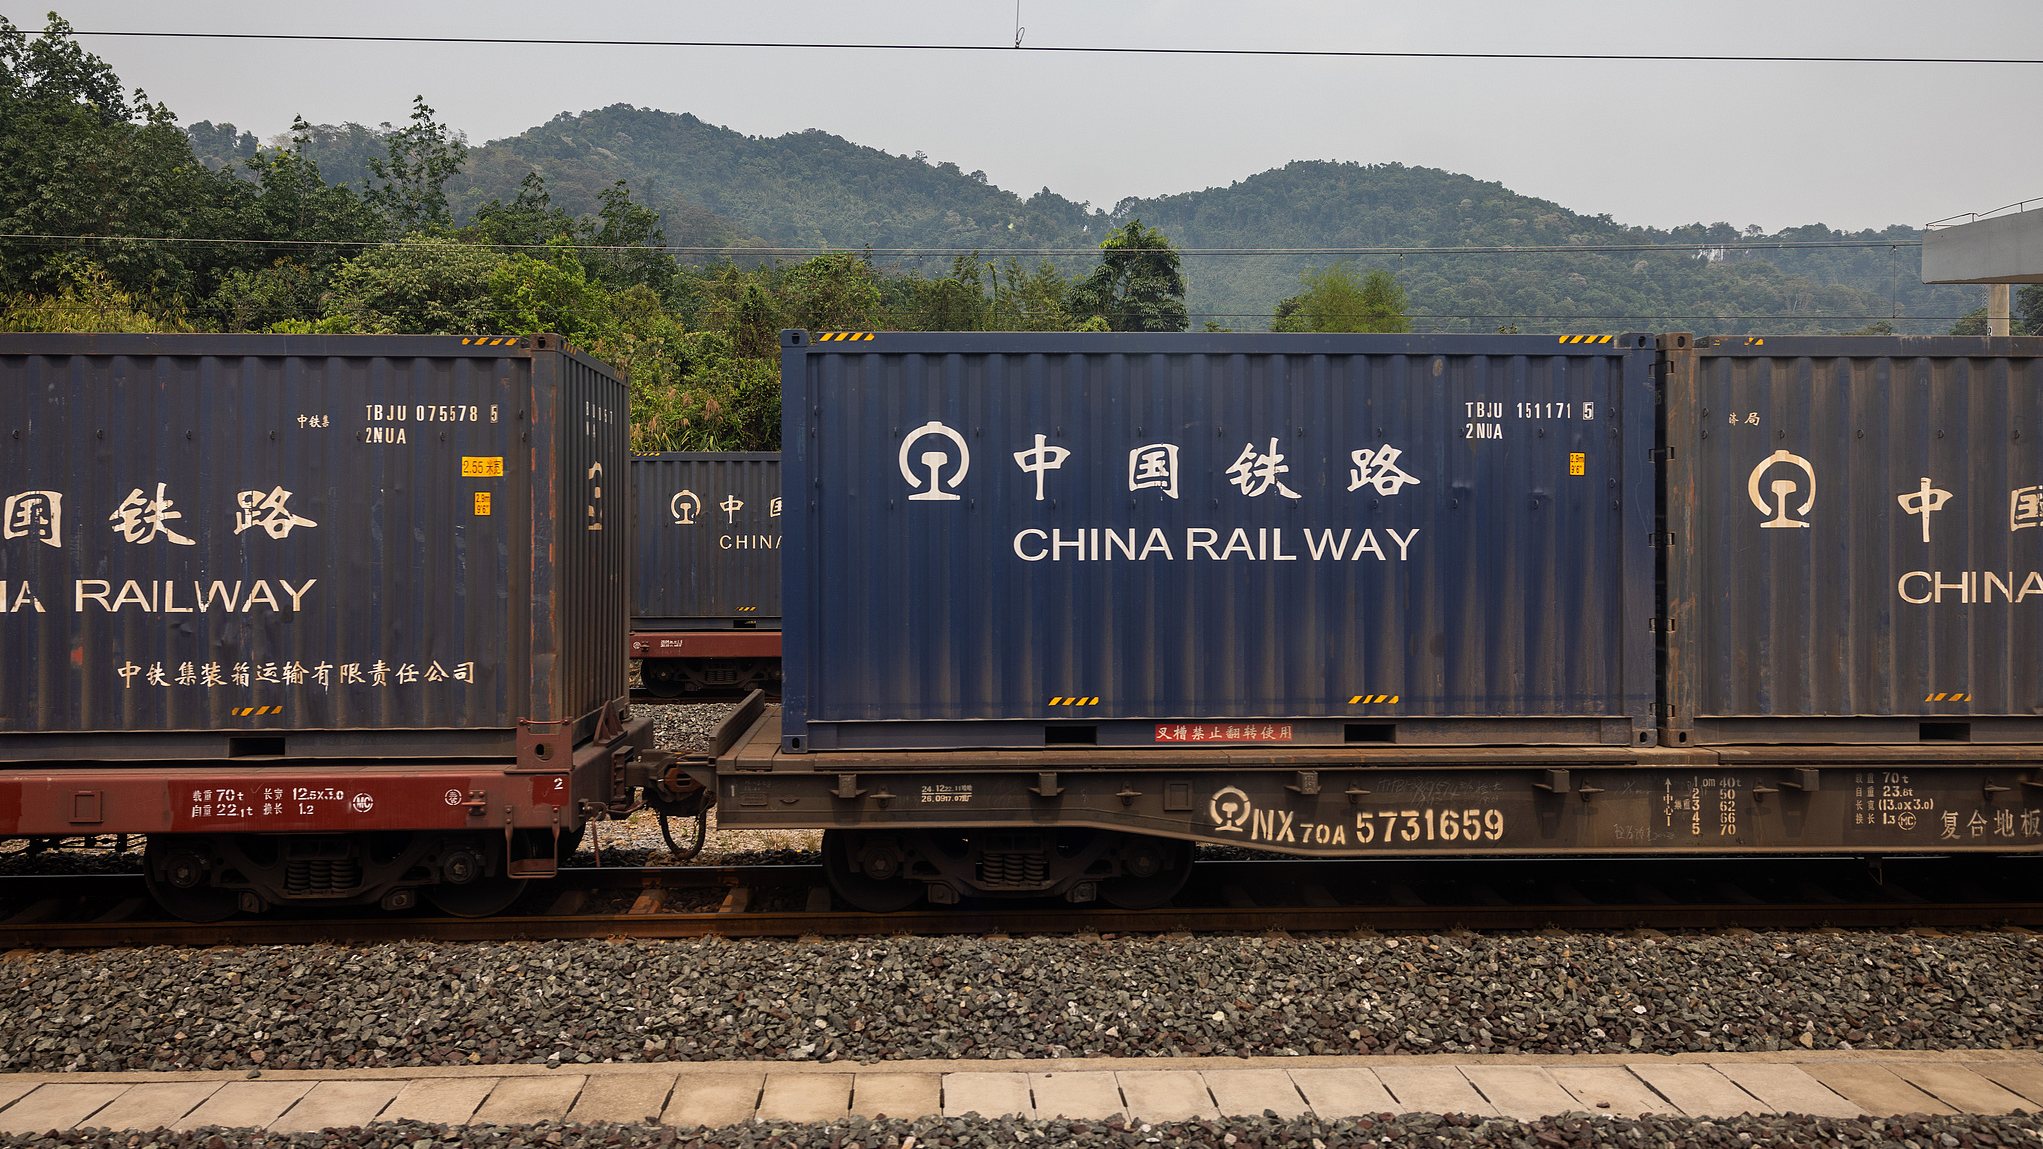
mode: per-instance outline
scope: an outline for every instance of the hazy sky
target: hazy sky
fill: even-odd
[[[899,154],[921,150],[1026,195],[1041,187],[1106,208],[1121,198],[1220,186],[1298,158],[1447,168],[1632,225],[1725,221],[1774,227],[1814,222],[1853,228],[1925,221],[2043,195],[2043,153],[2033,137],[2043,66],[1396,61],[798,50],[368,45],[87,38],[86,45],[186,121],[226,120],[265,136],[287,129],[294,112],[314,122],[402,120],[417,92],[476,142],[514,134],[560,113],[622,103],[690,113],[749,134],[774,135],[814,127]],[[1021,0],[1027,44],[1507,51],[2043,57],[2043,4],[2033,0],[1698,0],[1677,4],[1606,0],[1436,0],[1432,3],[1173,0]],[[185,30],[1011,44],[1014,0],[717,3],[329,0],[148,0],[0,0],[0,14],[31,27],[52,4],[79,29]]]

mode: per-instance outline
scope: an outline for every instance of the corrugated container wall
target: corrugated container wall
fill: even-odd
[[[783,333],[783,476],[787,490],[785,743],[791,750],[889,746],[1164,745],[1180,742],[1646,743],[1652,741],[1652,341],[1650,337],[916,334],[880,333],[855,342]]]
[[[632,625],[636,629],[687,629],[754,621],[767,628],[779,626],[781,610],[781,492],[778,453],[674,453],[634,456],[631,461],[638,539]]]
[[[440,750],[497,749],[520,719],[573,720],[624,694],[626,389],[607,369],[545,336],[487,342],[453,337],[128,336],[0,334],[0,383],[9,399],[9,432],[0,445],[0,755],[16,758],[49,753],[49,738],[92,732],[206,731],[291,733],[290,754],[374,753],[361,731],[440,731]]]
[[[1814,337],[1695,339],[1665,336],[1667,596],[1673,630],[1664,635],[1669,742],[1795,742],[2034,741],[2043,724],[2043,435],[2043,339]]]

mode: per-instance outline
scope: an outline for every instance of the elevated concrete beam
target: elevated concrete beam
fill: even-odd
[[[1921,280],[1925,283],[2043,283],[2043,210],[2033,210],[1925,232],[1923,238]]]

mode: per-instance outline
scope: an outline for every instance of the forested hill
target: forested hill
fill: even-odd
[[[982,173],[965,174],[953,163],[932,163],[863,146],[815,129],[774,138],[748,136],[689,116],[619,105],[574,116],[563,116],[515,137],[491,142],[473,151],[460,203],[469,209],[495,196],[508,200],[527,171],[540,170],[557,203],[574,213],[594,210],[596,193],[616,179],[629,179],[640,198],[655,204],[685,203],[714,214],[734,230],[781,246],[1006,248],[1096,244],[1104,217],[1045,189],[1028,200],[988,184]],[[697,246],[676,238],[670,224],[670,243]]]
[[[1127,199],[1105,213],[1044,189],[1025,199],[949,162],[888,154],[815,129],[773,138],[748,136],[686,115],[619,105],[568,117],[474,149],[456,200],[469,211],[492,198],[510,199],[527,171],[542,171],[557,203],[575,213],[594,210],[596,193],[619,178],[663,212],[669,243],[681,246],[919,247],[1000,249],[1091,246],[1111,227],[1135,217],[1160,228],[1184,248],[1527,247],[1627,244],[1672,245],[1670,251],[1377,257],[1362,263],[1392,269],[1407,288],[1418,329],[1565,331],[1683,328],[1724,333],[1851,331],[1899,312],[1899,331],[1940,331],[1981,302],[1977,288],[1921,286],[1916,249],[1713,250],[1732,241],[1915,240],[1916,230],[1899,226],[1847,236],[1818,224],[1763,237],[1722,223],[1663,230],[1627,226],[1464,175],[1401,165],[1300,161],[1228,185],[1152,199]],[[1208,319],[1239,330],[1264,327],[1277,301],[1297,292],[1299,271],[1329,261],[1325,256],[1193,256],[1186,259],[1194,326]]]

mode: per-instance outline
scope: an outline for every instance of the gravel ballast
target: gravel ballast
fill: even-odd
[[[851,1118],[828,1124],[753,1123],[714,1129],[679,1129],[642,1124],[552,1124],[463,1127],[401,1122],[297,1134],[214,1128],[146,1133],[86,1130],[0,1138],[0,1149],[47,1149],[58,1145],[103,1149],[354,1149],[454,1149],[467,1146],[492,1149],[605,1149],[613,1145],[657,1146],[661,1149],[1001,1149],[1032,1144],[1079,1147],[1199,1146],[1220,1149],[1333,1149],[1363,1145],[1535,1149],[1587,1146],[1659,1147],[1891,1146],[1897,1149],[1971,1149],[1975,1146],[2035,1145],[2042,1136],[2037,1119],[2028,1115],[1831,1119],[1788,1115],[1705,1120],[1671,1117],[1586,1117],[1527,1122],[1450,1115],[1386,1114],[1354,1119],[1280,1119],[1266,1116],[1152,1124],[964,1117],[909,1120]]]
[[[2028,1048],[2038,1044],[2040,939],[2032,934],[1984,933],[1954,937],[1800,933],[1668,938],[1577,935],[1227,937],[1187,936],[630,941],[117,950],[11,956],[0,968],[0,1068],[15,1070],[298,1068],[652,1060],[840,1060],[1444,1053],[1653,1053],[1863,1048]]]

